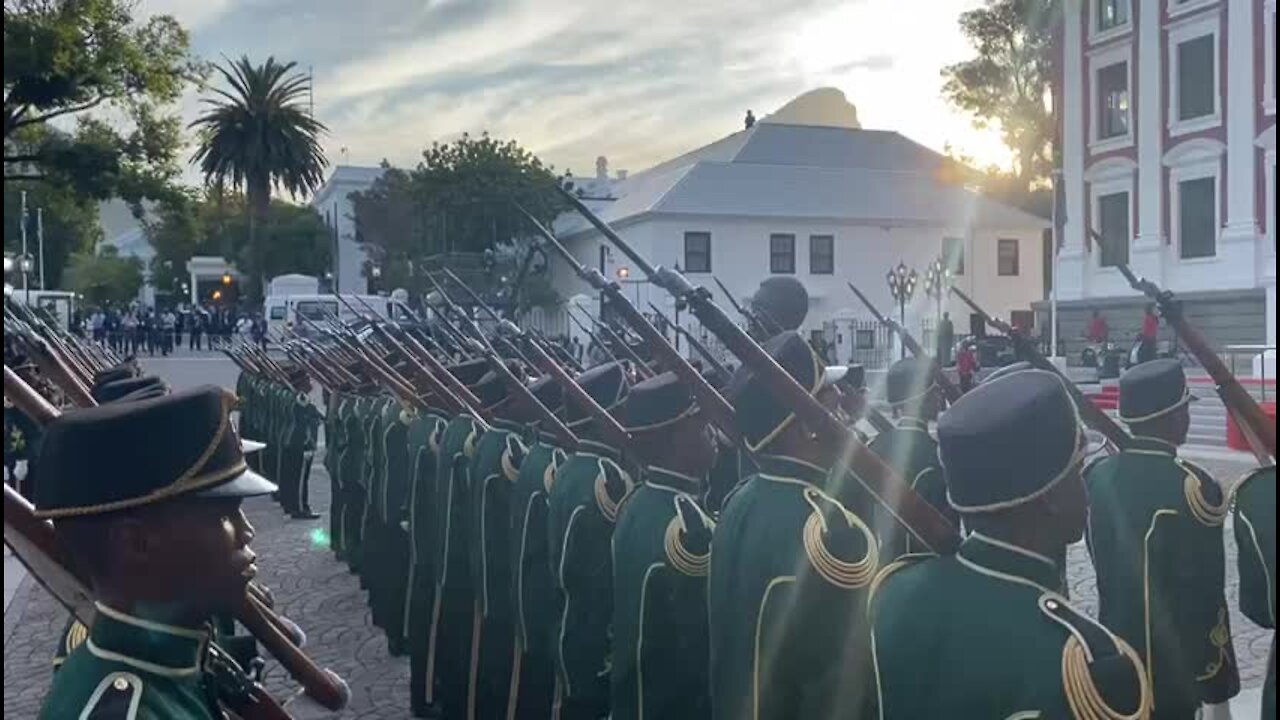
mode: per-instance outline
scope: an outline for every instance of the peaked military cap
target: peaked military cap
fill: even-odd
[[[575,378],[575,382],[598,404],[607,411],[613,411],[626,397],[629,389],[625,369],[621,362],[615,361],[601,364],[584,371]],[[588,423],[591,418],[575,403],[567,403],[565,409],[566,423],[570,428]]]
[[[275,492],[276,486],[246,467],[239,439],[228,415],[236,402],[231,394],[210,385],[138,402],[115,403],[65,413],[47,425],[39,459],[40,479],[35,491],[38,517],[53,518],[102,514],[192,495],[204,497],[246,497]],[[128,461],[120,463],[104,478],[103,460],[115,457]]]
[[[899,360],[891,365],[886,374],[886,400],[892,405],[903,405],[920,400],[935,387],[935,382],[932,361],[922,358],[912,357]]]
[[[734,375],[725,391],[726,399],[733,405],[735,412],[735,423],[750,451],[758,451],[775,438],[795,418],[790,409],[775,398],[774,394],[752,368],[744,365]],[[803,387],[814,396],[824,386],[826,379],[823,364],[809,344],[796,331],[787,331],[772,338],[764,344],[764,350]]]
[[[1189,392],[1184,371],[1180,362],[1174,359],[1156,359],[1135,366],[1122,375],[1119,382],[1119,416],[1125,423],[1138,423],[1152,420],[1167,414],[1198,398]]]
[[[982,380],[983,383],[993,381],[1007,375],[1032,369],[1034,368],[1028,361],[1017,361],[999,368],[992,372]]]
[[[647,379],[632,386],[622,409],[622,422],[627,429],[634,432],[655,430],[671,424],[692,414],[698,409],[689,388],[674,372],[668,371]]]
[[[773,276],[763,280],[752,298],[751,305],[769,331],[776,333],[799,328],[807,315],[809,308],[809,295],[803,284],[794,277],[784,276]]]
[[[950,504],[960,512],[978,513],[1008,509],[1032,500],[1048,491],[1083,459],[1084,438],[1075,403],[1059,375],[1041,370],[1026,370],[982,384],[963,396],[939,419],[937,431],[940,461],[944,469]]]
[[[448,366],[448,370],[464,385],[471,386],[480,380],[489,370],[488,362],[482,358],[475,358]]]
[[[542,404],[554,413],[559,411],[563,406],[563,389],[553,376],[547,375],[537,379],[528,386],[530,393]]]
[[[508,388],[505,381],[497,372],[490,370],[475,383],[470,385],[470,389],[480,401],[483,407],[490,408],[504,401],[508,396]]]
[[[136,377],[138,373],[133,366],[127,363],[123,363],[97,372],[94,377],[94,384],[98,385],[120,380]]]
[[[162,396],[168,392],[168,388],[158,376],[143,376],[118,380],[105,383],[95,384],[91,391],[92,398],[100,404],[122,400],[139,400]]]
[[[860,390],[865,389],[865,368],[861,365],[850,365],[844,366],[836,365],[825,367],[824,374],[826,384],[835,384],[846,390]]]

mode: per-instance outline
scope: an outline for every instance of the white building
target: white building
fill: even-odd
[[[315,194],[309,204],[324,217],[336,236],[333,251],[333,292],[363,294],[367,292],[367,282],[362,270],[367,256],[357,243],[353,206],[350,194],[367,190],[385,171],[380,167],[364,167],[339,165],[335,167],[333,172],[324,184]]]
[[[795,275],[807,286],[812,302],[803,331],[824,333],[841,361],[849,358],[856,342],[851,323],[873,319],[845,284],[851,280],[886,314],[898,315],[884,276],[901,261],[923,275],[928,264],[944,254],[953,259],[954,282],[994,315],[1029,314],[1032,303],[1044,297],[1043,233],[1049,221],[991,200],[946,178],[956,176],[953,162],[895,132],[860,129],[854,108],[835,90],[818,90],[795,99],[775,115],[703,147],[612,183],[610,199],[590,199],[587,204],[653,265],[679,266],[691,280],[717,293],[713,275],[740,298],[748,298],[769,274]],[[562,216],[555,231],[581,262],[624,284],[643,311],[651,301],[672,317],[672,298],[645,282],[635,267],[577,214]],[[937,311],[920,284],[907,314],[910,328]],[[560,262],[555,262],[556,284],[566,296],[587,291]],[[969,309],[947,296],[942,308],[951,312],[958,333],[968,332]],[[600,193],[599,183],[594,183],[588,198]]]
[[[1275,86],[1276,0],[1067,0],[1059,54],[1066,213],[1059,278],[1064,338],[1076,338],[1090,307],[1100,306],[1126,329],[1134,329],[1143,302],[1112,265],[1123,259],[1137,272],[1178,293],[1215,344],[1275,342]],[[1101,234],[1107,248],[1102,252],[1085,229]]]

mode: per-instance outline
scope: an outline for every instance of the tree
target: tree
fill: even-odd
[[[39,262],[37,208],[42,209],[45,284],[50,288],[62,287],[63,271],[68,259],[74,253],[90,250],[102,237],[96,202],[74,193],[63,187],[41,182],[19,181],[4,184],[4,248],[7,253],[15,254],[21,253],[21,195],[24,190],[27,194],[27,228],[28,252]],[[38,271],[30,279],[34,287],[39,278]]]
[[[192,123],[201,136],[193,161],[198,162],[207,183],[244,190],[248,203],[248,249],[246,267],[252,280],[250,293],[256,297],[263,291],[265,273],[265,255],[259,235],[270,208],[272,190],[283,191],[295,198],[315,191],[323,183],[323,173],[328,164],[317,138],[328,129],[310,115],[304,102],[311,88],[308,76],[293,71],[297,63],[277,63],[273,56],[261,65],[254,66],[247,57],[217,68],[230,90],[214,89],[215,97],[203,99],[208,109]]]
[[[66,271],[66,276],[68,288],[83,295],[90,306],[123,305],[130,303],[136,298],[144,282],[142,261],[135,257],[121,257],[114,246],[104,245],[99,253],[81,252],[73,255]]]
[[[1051,93],[1051,56],[1054,25],[1061,13],[1060,0],[986,0],[985,6],[961,14],[959,26],[977,52],[977,57],[943,68],[943,93],[952,104],[974,116],[974,125],[982,128],[998,122],[1003,140],[1015,155],[1015,176],[1019,185],[1027,190],[1046,180],[1052,168],[1052,147],[1054,124],[1049,98]]]
[[[178,99],[188,81],[198,78],[202,68],[188,53],[188,34],[171,16],[159,15],[140,23],[133,17],[134,3],[127,0],[6,0],[4,14],[4,104],[5,180],[45,181],[102,200],[116,195],[135,202],[164,193],[177,171],[174,160],[180,143],[178,118],[160,109]],[[103,112],[124,121],[121,127],[102,120]],[[73,130],[52,127],[68,119],[74,119]]]

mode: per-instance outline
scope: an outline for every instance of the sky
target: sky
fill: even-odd
[[[314,114],[330,128],[323,144],[332,164],[372,165],[386,159],[395,165],[412,166],[432,140],[450,141],[465,131],[515,139],[561,171],[593,172],[597,155],[608,156],[610,168],[638,171],[740,129],[747,108],[762,117],[798,94],[824,85],[839,88],[856,107],[863,127],[894,130],[941,151],[947,144],[981,164],[1007,164],[1009,155],[993,129],[980,130],[942,98],[940,68],[972,55],[955,22],[959,14],[982,0],[363,0],[141,0],[140,14],[171,13],[191,32],[192,50],[207,61],[246,54],[257,63],[272,55],[314,73]],[[183,101],[183,116],[194,118],[200,106],[194,92]]]

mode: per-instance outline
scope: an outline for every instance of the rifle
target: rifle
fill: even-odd
[[[86,406],[93,403],[91,392],[78,373],[71,369],[62,359],[60,355],[31,325],[15,317],[6,320],[6,328],[26,349],[43,376],[48,378],[62,388],[67,397],[78,406]]]
[[[1024,358],[1035,368],[1056,374],[1061,378],[1065,387],[1071,395],[1084,422],[1090,427],[1105,437],[1110,444],[1118,450],[1124,450],[1132,445],[1132,438],[1116,421],[1099,408],[1079,390],[1075,383],[1068,378],[1052,363],[1039,352],[1025,335],[1016,331],[1007,323],[989,315],[964,292],[953,286],[950,290],[959,297],[989,326],[1007,336],[1014,344],[1016,353]]]
[[[472,301],[474,305],[479,306],[494,322],[502,320],[493,309],[481,299],[479,295],[447,268],[443,268],[444,274],[463,290]],[[532,367],[533,365],[514,343],[506,343],[507,347],[515,354],[516,358],[526,365]],[[476,322],[468,316],[467,319],[474,334],[480,334],[481,330]],[[426,272],[427,277],[437,288],[441,287],[430,272]],[[488,340],[481,335],[478,339],[483,343],[489,346],[489,350],[493,350]],[[447,299],[447,296],[441,288],[441,296]]]
[[[578,319],[572,311],[573,307],[572,303],[566,303],[566,316],[581,330],[587,335],[590,341],[595,347],[599,347],[613,362],[617,362],[619,359],[612,351],[594,332]]]
[[[567,367],[575,373],[580,373],[584,371],[583,367],[566,349],[556,342],[547,337],[544,333],[534,328],[530,328],[528,332],[534,338],[541,344],[544,350],[546,350],[563,365]]]
[[[519,208],[536,230],[576,274],[613,303],[627,322],[644,340],[657,359],[674,372],[690,389],[705,417],[735,443],[740,436],[735,423],[733,408],[709,382],[686,360],[627,298],[617,283],[608,282],[596,268],[588,270],[554,235],[526,210]]]
[[[897,334],[903,344],[915,357],[931,359],[934,367],[933,372],[937,384],[948,404],[953,404],[961,397],[961,392],[945,373],[938,363],[937,359],[930,356],[918,342],[911,333],[895,321],[881,314],[865,295],[851,282],[847,282],[848,287],[863,303],[879,323]]]
[[[51,523],[36,517],[32,505],[6,484],[4,488],[4,519],[5,541],[37,580],[61,603],[88,627],[92,625],[94,609],[90,584],[75,570],[75,566],[66,555]],[[236,613],[237,618],[304,688],[307,695],[326,708],[335,711],[344,708],[350,697],[350,689],[341,678],[329,670],[320,668],[300,650],[282,629],[286,623],[267,607],[258,593],[247,591],[244,601]],[[6,365],[4,369],[4,395],[35,422],[45,425],[60,414]],[[244,693],[239,697],[223,698],[232,702],[232,709],[247,720],[272,720],[290,717],[261,686],[242,676]]]
[[[781,326],[771,319],[772,327],[767,327],[763,318],[748,310],[742,306],[724,284],[717,277],[713,276],[713,280],[728,300],[733,309],[748,322],[748,334],[754,336],[753,329],[771,336],[782,331]]]
[[[672,327],[674,331],[686,339],[694,350],[708,362],[716,373],[720,374],[726,381],[731,375],[727,368],[714,357],[706,347],[684,328],[668,319],[657,306],[650,301],[649,305],[657,317],[661,319],[662,325]]]
[[[1164,290],[1145,277],[1138,277],[1126,263],[1117,263],[1117,268],[1133,289],[1145,295],[1155,303],[1161,315],[1174,329],[1179,339],[1196,359],[1215,383],[1216,390],[1225,405],[1233,414],[1242,428],[1256,454],[1263,452],[1273,460],[1276,456],[1276,426],[1274,418],[1267,416],[1218,355],[1201,332],[1188,321],[1182,309],[1181,303],[1171,291]],[[1088,233],[1101,247],[1105,247],[1105,241],[1094,229],[1088,228]],[[1254,442],[1262,443],[1258,447]]]
[[[790,408],[800,421],[816,432],[832,447],[841,448],[848,459],[848,467],[856,479],[883,505],[929,548],[938,553],[952,553],[959,545],[959,534],[946,518],[923,498],[878,456],[863,444],[854,432],[833,415],[716,305],[705,288],[696,288],[681,273],[662,266],[653,267],[575,196],[561,188],[561,195],[655,283],[686,304],[705,327],[712,332],[744,363],[752,367],[769,385],[776,398]]]
[[[636,367],[636,371],[642,378],[646,379],[653,376],[653,372],[623,337],[618,334],[609,324],[595,318],[584,309],[578,308],[595,327],[602,330],[619,350]]]

